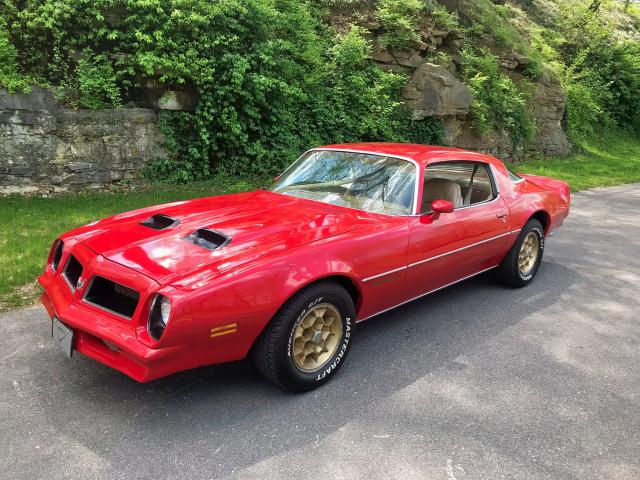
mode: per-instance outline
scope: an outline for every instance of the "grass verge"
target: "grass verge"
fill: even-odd
[[[553,177],[567,181],[574,192],[591,188],[609,186],[627,183],[640,182],[640,138],[629,133],[614,132],[603,134],[599,137],[582,142],[579,151],[568,157],[547,157],[511,164],[510,168],[517,172]]]
[[[70,229],[113,214],[146,206],[185,199],[251,190],[264,183],[259,180],[217,179],[209,182],[184,185],[141,185],[126,189],[100,192],[86,191],[59,195],[49,198],[14,195],[0,198],[0,312],[35,303],[41,289],[35,280],[42,270],[52,243],[58,235]]]

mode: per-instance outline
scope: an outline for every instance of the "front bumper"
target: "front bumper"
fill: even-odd
[[[127,375],[138,382],[147,382],[179,371],[195,368],[198,364],[188,344],[171,345],[160,348],[153,348],[140,341],[138,336],[144,329],[136,319],[128,320],[119,319],[113,315],[81,300],[81,292],[75,295],[60,275],[48,269],[38,280],[44,290],[41,300],[51,319],[54,315],[75,331],[74,350],[98,361]],[[90,270],[90,274],[100,274],[113,277],[113,274],[101,272],[99,268]],[[93,261],[88,266],[85,261],[85,269],[95,266]]]

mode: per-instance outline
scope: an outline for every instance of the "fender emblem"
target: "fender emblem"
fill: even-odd
[[[210,329],[210,339],[215,337],[229,334],[236,333],[238,329],[238,323],[232,323],[213,328]]]

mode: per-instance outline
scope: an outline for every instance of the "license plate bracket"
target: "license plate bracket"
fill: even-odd
[[[68,327],[56,317],[53,317],[52,322],[52,337],[55,343],[58,347],[67,357],[71,358],[73,354],[73,350],[75,333],[72,329]]]

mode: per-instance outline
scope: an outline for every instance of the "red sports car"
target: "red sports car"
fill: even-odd
[[[567,183],[543,177],[513,174],[496,158],[464,150],[411,144],[362,143],[326,146],[307,151],[268,188],[252,192],[183,201],[123,213],[68,232],[54,242],[44,273],[38,278],[44,289],[42,301],[52,319],[52,334],[56,343],[70,357],[75,350],[143,382],[188,369],[253,357],[258,369],[271,381],[292,391],[310,390],[326,382],[344,361],[353,341],[356,323],[493,268],[505,284],[519,288],[531,282],[540,266],[546,236],[561,224],[569,212],[570,194]]]

